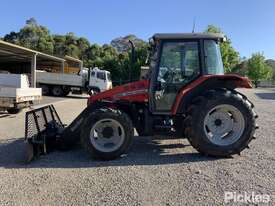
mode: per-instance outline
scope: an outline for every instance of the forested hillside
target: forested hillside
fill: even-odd
[[[9,42],[46,53],[53,55],[62,57],[68,55],[83,60],[85,67],[94,67],[96,66],[108,70],[112,73],[112,80],[123,83],[129,81],[130,63],[130,57],[131,59],[129,40],[132,40],[136,46],[136,62],[131,69],[132,73],[132,79],[135,80],[139,79],[140,67],[145,65],[148,54],[148,43],[132,34],[130,34],[124,37],[119,37],[111,40],[109,44],[100,45],[96,44],[91,44],[89,40],[84,37],[77,37],[73,32],[69,32],[65,35],[61,34],[52,34],[49,29],[41,25],[33,18],[27,20],[25,26],[18,31],[13,31],[3,37],[2,40]],[[227,73],[237,73],[244,76],[248,76],[253,80],[266,79],[270,79],[273,73],[275,74],[275,60],[268,60],[266,61],[262,53],[256,53],[249,59],[241,59],[238,51],[233,48],[231,43],[231,39],[227,37],[228,41],[221,44],[221,49],[224,66]],[[204,32],[217,33],[222,32],[221,29],[212,25],[209,25]],[[248,67],[248,63],[251,58],[256,58],[256,61],[250,61],[250,67]],[[254,70],[262,70],[259,72],[254,72]],[[257,65],[251,67],[252,63]],[[275,80],[275,75],[273,77]]]

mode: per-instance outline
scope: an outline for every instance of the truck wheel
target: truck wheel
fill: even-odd
[[[90,96],[95,95],[99,93],[100,93],[100,89],[96,88],[90,88],[88,91],[88,93]]]
[[[66,96],[69,95],[70,91],[70,87],[65,86],[61,89],[63,89],[63,93],[65,97]]]
[[[54,86],[53,85],[52,90],[51,92],[53,96],[59,97],[64,96],[64,94],[63,90],[61,86]]]
[[[20,112],[21,110],[22,109],[14,108],[8,108],[7,111],[9,114],[16,114]]]
[[[42,90],[42,95],[45,96],[49,95],[50,93],[50,91],[49,86],[45,85],[40,85],[40,86]]]
[[[255,130],[255,122],[256,114],[253,110],[253,105],[246,100],[245,97],[238,94],[234,91],[224,90],[209,90],[206,94],[195,99],[191,107],[189,107],[187,117],[185,121],[185,135],[188,139],[191,145],[199,152],[208,155],[226,157],[235,154],[240,154],[241,151],[248,147],[248,145],[253,138]]]
[[[128,150],[131,144],[134,133],[133,126],[131,120],[128,115],[118,110],[111,109],[105,108],[104,108],[93,111],[87,118],[82,129],[81,134],[81,142],[83,147],[91,154],[93,158],[96,158],[104,160],[109,160],[117,158]]]

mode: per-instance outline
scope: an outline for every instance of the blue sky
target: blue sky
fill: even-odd
[[[196,20],[196,32],[203,31],[209,23],[219,26],[231,39],[235,48],[240,52],[241,56],[249,57],[254,52],[264,52],[266,57],[275,59],[275,0],[269,0],[194,0],[190,1],[180,0],[80,0],[76,1],[70,0],[46,0],[42,1],[32,0],[14,0],[1,2],[1,11],[0,16],[1,22],[0,37],[11,31],[17,31],[24,25],[26,20],[31,17],[36,18],[39,24],[47,26],[52,33],[64,34],[71,31],[77,35],[88,38],[91,42],[101,44],[110,42],[113,38],[130,34],[134,34],[143,39],[146,40],[155,33],[160,32],[191,32],[194,17]]]

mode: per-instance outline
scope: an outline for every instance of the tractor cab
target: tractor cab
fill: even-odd
[[[178,93],[184,86],[188,85],[193,81],[203,75],[220,75],[224,74],[224,70],[219,46],[219,42],[226,40],[223,34],[210,34],[186,33],[184,34],[155,34],[150,41],[151,48],[152,48],[151,52],[150,73],[151,73],[150,80],[150,101],[151,111],[155,113],[170,113]]]

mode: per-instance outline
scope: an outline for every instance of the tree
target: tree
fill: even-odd
[[[26,20],[26,25],[31,26],[39,26],[35,18],[33,17],[29,18],[31,19]]]
[[[256,88],[258,86],[259,80],[268,80],[272,78],[272,68],[265,62],[265,58],[263,54],[261,53],[254,53],[250,59],[249,59],[247,64],[248,70],[247,74],[248,76],[253,82]]]
[[[130,40],[134,43],[136,47],[141,47],[146,44],[146,42],[132,34],[130,34],[123,37],[120,37],[116,38],[111,41],[111,46],[115,48],[119,53],[123,52],[127,52],[130,48],[129,40]]]
[[[19,33],[13,31],[11,32],[10,33],[5,35],[3,39],[5,41],[15,44],[19,45]]]
[[[78,36],[77,38],[73,32],[70,32],[65,35],[65,51],[64,55],[68,55],[76,58],[79,58],[81,54],[80,48],[78,46]]]
[[[61,57],[65,55],[66,48],[65,43],[66,39],[65,36],[61,35],[53,35],[54,45],[54,55],[60,56]]]
[[[226,73],[231,73],[233,68],[238,64],[240,60],[239,53],[233,48],[231,44],[232,44],[231,40],[228,38],[227,37],[227,41],[220,44],[221,52],[223,63],[225,70]],[[213,25],[208,25],[207,30],[206,28],[205,33],[223,33],[220,28],[217,27]]]
[[[247,63],[248,61],[244,59],[245,60],[243,60],[232,68],[231,73],[233,73],[238,74],[242,76],[246,76],[247,74],[248,68]]]
[[[26,25],[18,32],[12,32],[9,34],[5,35],[4,40],[15,44],[46,53],[51,54],[53,54],[54,48],[54,41],[52,36],[47,28],[43,26],[37,24],[36,19],[32,18],[26,21]]]
[[[87,60],[86,50],[87,52],[87,50],[90,46],[90,42],[85,38],[84,37],[80,37],[77,41],[77,45],[79,49],[80,53],[80,54],[79,58],[84,61],[84,64],[86,64]]]
[[[133,35],[127,35],[127,36],[114,39],[111,44],[106,44],[102,46],[95,44],[91,44],[85,37],[77,37],[74,33],[70,32],[65,35],[52,35],[46,27],[39,25],[37,21],[33,18],[26,21],[26,25],[18,32],[12,32],[9,34],[5,35],[4,40],[12,43],[42,52],[55,55],[56,56],[63,57],[67,55],[83,60],[84,66],[87,67],[98,67],[110,71],[113,79],[115,83],[123,83],[129,81],[129,72],[131,72],[132,80],[138,80],[140,75],[140,67],[146,64],[146,60],[148,56],[148,43],[147,43]],[[131,49],[129,45],[129,40],[131,40],[135,43],[136,49],[135,62],[132,66],[130,57],[131,55]]]

